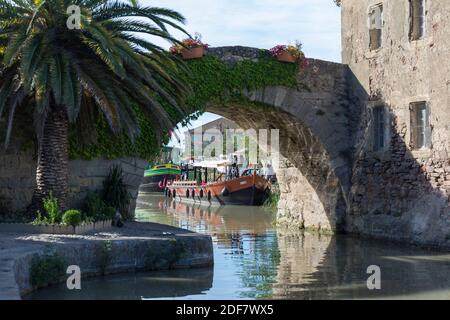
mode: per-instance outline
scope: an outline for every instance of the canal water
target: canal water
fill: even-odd
[[[265,208],[228,206],[206,208],[191,204],[167,203],[163,197],[152,195],[140,197],[136,216],[139,221],[154,222],[171,225],[211,235],[214,242],[215,267],[204,269],[180,270],[109,276],[83,280],[81,291],[69,291],[62,285],[40,290],[26,297],[30,299],[268,299],[450,299],[450,254],[377,241],[364,240],[348,236],[328,236],[306,233],[289,233],[274,226],[274,214]],[[369,266],[380,267],[380,290],[369,290],[366,283],[370,275],[366,272]]]

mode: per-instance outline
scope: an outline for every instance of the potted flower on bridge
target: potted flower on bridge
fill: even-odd
[[[171,53],[177,55],[181,55],[184,60],[186,60],[202,58],[206,49],[208,48],[209,44],[204,44],[201,40],[201,35],[197,32],[193,38],[187,38],[181,41],[181,43],[171,47],[170,50]]]
[[[305,55],[302,51],[302,45],[300,42],[296,42],[295,45],[278,45],[270,49],[270,53],[279,61],[289,63],[298,63],[306,61]]]

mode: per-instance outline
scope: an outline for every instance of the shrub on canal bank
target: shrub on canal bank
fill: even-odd
[[[280,192],[279,185],[277,184],[273,184],[271,190],[269,197],[266,200],[263,205],[268,208],[272,210],[272,211],[276,211],[280,197]]]
[[[105,220],[110,220],[114,218],[116,211],[114,207],[107,206],[98,193],[93,192],[89,192],[85,199],[84,206],[83,219],[86,220],[95,222]]]
[[[128,188],[124,180],[124,176],[123,171],[121,167],[116,165],[111,168],[110,171],[103,184],[102,198],[106,205],[114,208],[118,210],[126,220],[131,219],[133,215],[129,211],[129,207],[131,196],[128,190]]]
[[[98,262],[97,262],[101,275],[105,275],[108,267],[111,262],[112,258],[112,242],[109,240],[105,240],[102,244],[97,256],[98,258]]]
[[[43,201],[43,206],[47,214],[49,221],[49,223],[54,224],[61,222],[61,217],[62,217],[61,213],[59,209],[58,200],[53,194],[51,191],[50,193]]]
[[[63,224],[70,226],[75,227],[81,224],[82,220],[81,212],[77,210],[67,210],[62,217],[62,220]]]
[[[68,210],[62,214],[58,205],[58,199],[51,194],[43,200],[45,210],[44,214],[39,211],[37,211],[35,219],[32,221],[32,225],[43,226],[41,225],[59,226],[63,225],[75,227],[85,223],[87,225],[95,223],[93,222],[109,221],[113,219],[116,212],[115,208],[107,206],[101,199],[98,194],[92,192],[87,195],[84,210],[84,212],[74,209]],[[13,222],[21,222],[19,221],[10,221]]]
[[[31,283],[33,287],[37,288],[59,283],[65,274],[65,263],[63,258],[56,253],[47,248],[43,255],[39,256],[35,256],[32,260],[30,275]]]
[[[113,166],[103,183],[103,190],[96,192],[89,192],[84,201],[84,215],[86,219],[90,219],[94,221],[109,220],[114,218],[116,211],[119,211],[124,219],[129,220],[134,216],[129,211],[129,206],[131,198],[121,166]]]

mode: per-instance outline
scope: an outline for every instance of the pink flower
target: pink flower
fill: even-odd
[[[275,57],[280,55],[281,54],[286,51],[287,47],[286,45],[278,45],[270,49],[270,51],[273,57],[274,55]]]
[[[305,58],[303,64],[304,67],[308,67],[310,64],[310,60],[307,58]]]
[[[201,35],[197,33],[196,33],[194,38],[188,38],[184,39],[181,41],[181,45],[176,45],[170,48],[170,53],[175,54],[181,54],[181,52],[186,49],[184,48],[191,49],[201,47],[205,48],[206,50],[209,46],[209,45],[202,42],[201,39]]]

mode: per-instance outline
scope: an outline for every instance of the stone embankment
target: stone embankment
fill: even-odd
[[[81,270],[82,278],[105,274],[181,268],[190,268],[211,266],[213,262],[213,250],[211,237],[172,227],[153,223],[129,223],[123,228],[110,231],[83,235],[64,235],[1,233],[0,238],[0,300],[20,299],[24,295],[36,289],[32,285],[30,273],[33,258],[42,255],[50,250],[63,259],[66,268],[70,265],[78,265]]]

